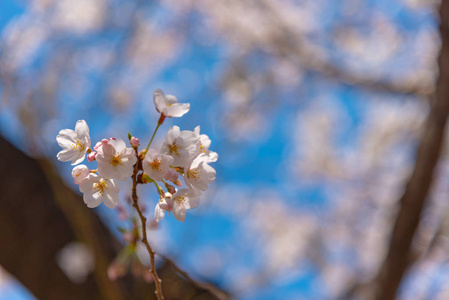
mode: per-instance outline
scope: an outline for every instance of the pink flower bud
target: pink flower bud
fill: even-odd
[[[108,140],[104,139],[101,141],[96,143],[95,147],[94,148],[95,151],[97,151],[99,147],[101,147],[103,145],[108,143]]]
[[[97,154],[97,152],[91,152],[91,153],[87,155],[87,159],[89,162],[93,162],[94,161]]]
[[[141,146],[140,145],[139,139],[133,136],[130,140],[131,145],[135,147]]]

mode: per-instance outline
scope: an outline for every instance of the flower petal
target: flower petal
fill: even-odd
[[[75,127],[75,131],[77,134],[79,139],[84,139],[87,137],[90,144],[89,128],[87,124],[84,120],[78,120]],[[87,146],[90,147],[90,145]]]
[[[166,100],[164,93],[160,89],[156,89],[153,94],[153,101],[157,111],[161,113],[162,113],[163,109],[167,107]]]
[[[163,113],[168,117],[181,117],[185,114],[190,110],[190,104],[188,103],[176,103],[163,109]]]
[[[93,208],[98,206],[100,205],[102,201],[101,197],[95,197],[94,194],[88,193],[84,193],[83,198],[84,202],[89,208]]]
[[[173,95],[165,95],[165,97],[166,105],[168,106],[178,103],[178,102],[177,98]]]
[[[113,146],[115,148],[115,152],[119,152],[126,148],[126,143],[121,139],[111,139],[108,144]]]
[[[178,202],[174,201],[173,210],[172,209],[173,215],[178,221],[183,222],[185,221],[186,213],[186,207],[183,205],[181,203],[181,206]]]
[[[102,198],[103,202],[107,207],[111,209],[115,208],[118,204],[119,199],[117,193],[112,192],[110,193],[105,193],[103,197]]]
[[[81,152],[77,151],[76,153],[77,155],[76,157],[72,159],[72,161],[71,165],[75,165],[80,163],[84,160],[85,156],[85,152]]]
[[[57,153],[57,159],[64,162],[68,161],[72,161],[73,158],[75,153],[74,152],[74,151],[70,149],[65,149],[67,150],[63,150]]]
[[[58,136],[56,138],[58,145],[64,149],[68,149],[72,147],[72,145],[76,143],[76,132],[70,129],[65,129],[60,131]]]

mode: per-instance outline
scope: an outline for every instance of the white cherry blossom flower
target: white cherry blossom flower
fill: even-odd
[[[144,171],[148,176],[154,180],[159,181],[163,179],[165,175],[169,172],[170,166],[174,160],[172,156],[159,153],[159,151],[151,147],[146,154],[144,159],[142,162],[142,166]]]
[[[200,134],[200,127],[199,125],[194,129],[194,133],[198,135],[200,139],[200,153],[204,153],[206,156],[208,160],[208,162],[216,162],[218,158],[218,154],[215,152],[209,150],[210,144],[211,146],[211,141],[209,137],[208,136],[204,134]]]
[[[186,210],[194,208],[198,206],[200,201],[199,194],[194,191],[190,189],[180,189],[172,196],[173,205],[172,209],[173,215],[178,221],[184,222],[186,215]]]
[[[96,149],[97,151],[96,159],[98,163],[98,173],[102,176],[108,178],[112,178],[116,179],[120,181],[124,181],[133,174],[133,165],[136,163],[137,159],[135,152],[133,148],[126,148],[126,145],[124,141],[120,139],[110,139],[109,141],[105,142]]]
[[[89,134],[89,129],[87,124],[84,120],[80,120],[76,122],[75,130],[67,129],[61,130],[56,138],[58,145],[64,149],[57,154],[58,160],[63,161],[71,161],[71,165],[76,165],[84,160],[87,150],[91,146],[91,142]]]
[[[203,152],[194,160],[188,169],[185,173],[184,180],[187,186],[193,189],[196,189],[201,191],[205,191],[210,183],[211,183],[215,180],[216,172],[212,167],[208,165],[208,158]]]
[[[158,222],[165,217],[165,212],[171,213],[173,207],[173,203],[172,194],[168,193],[165,193],[165,198],[160,199],[155,208],[155,213],[154,218],[155,216],[155,221]]]
[[[176,97],[172,95],[165,95],[160,89],[154,90],[153,99],[154,103],[157,110],[159,112],[167,117],[180,117],[187,113],[190,109],[190,103],[179,103]]]
[[[90,172],[89,168],[85,165],[77,165],[79,166],[75,166],[72,171],[72,176],[74,179],[75,184],[80,184],[84,178],[86,178],[90,173]]]
[[[118,205],[119,199],[118,194],[120,191],[120,187],[117,181],[113,179],[104,178],[96,174],[91,173],[82,181],[79,187],[80,191],[84,194],[83,199],[89,208],[93,208],[99,206],[102,202],[109,208],[113,209]]]
[[[179,126],[172,126],[169,130],[162,145],[160,152],[164,154],[171,155],[174,159],[173,166],[180,166],[189,165],[198,154],[199,150],[200,143],[199,136],[192,131],[185,130],[181,132]]]

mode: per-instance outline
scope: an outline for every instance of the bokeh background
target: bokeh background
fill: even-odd
[[[128,131],[141,139],[143,145],[149,140],[159,118],[151,100],[154,89],[159,88],[191,104],[191,111],[182,118],[167,119],[154,141],[160,145],[169,127],[175,125],[192,131],[197,125],[212,139],[211,149],[219,153],[219,160],[212,165],[217,171],[216,181],[202,197],[200,208],[189,211],[184,225],[171,216],[165,218],[158,229],[150,231],[150,239],[158,251],[169,257],[196,280],[212,283],[236,299],[367,299],[375,288],[377,275],[390,246],[390,237],[408,179],[416,163],[416,150],[421,142],[439,74],[437,60],[441,42],[438,26],[440,1],[400,0],[349,0],[345,1],[305,0],[242,0],[238,1],[170,0],[1,0],[0,5],[0,134],[27,155],[47,160],[54,164],[67,185],[75,191],[70,164],[55,161],[59,149],[55,137],[62,128],[73,128],[76,120],[85,119],[89,126],[93,143],[112,136],[126,140]],[[447,148],[444,144],[440,157],[412,244],[412,252],[416,254],[401,281],[397,299],[449,299],[448,232],[449,169]],[[28,290],[6,270],[0,272],[0,299],[34,299],[32,290]],[[121,236],[117,228],[127,224],[119,219],[117,211],[101,206],[94,210],[120,241]],[[138,190],[151,217],[157,198],[151,186]],[[131,185],[121,187],[124,207]]]

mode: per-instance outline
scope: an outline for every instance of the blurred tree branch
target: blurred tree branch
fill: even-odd
[[[392,232],[388,253],[379,273],[375,290],[375,299],[382,300],[395,299],[398,288],[406,271],[410,266],[412,255],[412,242],[419,223],[422,211],[432,182],[434,170],[441,152],[447,118],[449,114],[449,63],[449,0],[442,0],[440,8],[440,33],[442,44],[438,61],[439,69],[439,75],[436,86],[435,95],[422,138],[418,147],[414,169],[412,173],[400,202],[400,208]]]

